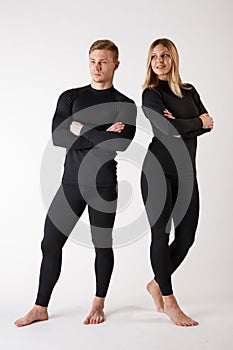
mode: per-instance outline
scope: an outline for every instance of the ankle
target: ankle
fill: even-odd
[[[170,306],[178,305],[177,304],[177,302],[175,297],[172,293],[171,295],[165,296],[163,296],[164,304],[169,307]]]
[[[93,303],[98,304],[103,304],[104,306],[105,298],[101,297],[99,297],[95,296]]]
[[[47,311],[47,306],[43,306],[35,304],[33,308],[34,309],[40,311]]]

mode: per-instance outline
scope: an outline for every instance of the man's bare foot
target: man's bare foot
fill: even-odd
[[[89,315],[86,318],[83,323],[87,325],[88,324],[98,324],[104,322],[104,311],[103,313],[104,306],[104,302],[105,298],[95,297],[94,299],[92,308]]]
[[[40,305],[35,305],[25,316],[15,321],[14,324],[18,327],[22,327],[30,324],[37,321],[41,321],[48,320],[48,318],[47,307],[39,306]]]
[[[168,296],[164,296],[164,307],[165,313],[169,316],[173,323],[179,326],[197,326],[198,324],[198,322],[193,320],[185,314],[184,313],[180,308],[173,294]]]
[[[155,280],[156,279],[152,279],[147,285],[146,287],[148,292],[150,293],[155,303],[157,311],[160,312],[164,312],[164,303],[162,295],[160,288],[158,284]]]

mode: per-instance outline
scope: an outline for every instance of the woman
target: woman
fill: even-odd
[[[165,312],[176,325],[183,326],[195,326],[199,324],[189,317],[181,310],[173,293],[171,276],[184,259],[193,243],[199,215],[199,197],[195,163],[197,143],[197,137],[213,129],[213,118],[209,116],[207,111],[203,105],[195,88],[190,84],[182,84],[179,72],[179,59],[177,50],[173,42],[168,39],[158,39],[151,44],[148,55],[146,79],[143,88],[142,103],[144,113],[151,123],[154,135],[143,164],[143,171],[141,180],[142,194],[151,228],[152,238],[150,253],[151,261],[154,277],[147,285],[148,292],[152,295],[158,311]],[[169,245],[169,235],[171,228],[171,218],[175,228],[174,241]]]

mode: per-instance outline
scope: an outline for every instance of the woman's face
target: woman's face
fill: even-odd
[[[158,77],[161,80],[167,80],[167,75],[170,71],[172,67],[172,60],[168,50],[162,44],[158,44],[160,45],[155,46],[152,52],[151,63],[151,67],[153,71]]]

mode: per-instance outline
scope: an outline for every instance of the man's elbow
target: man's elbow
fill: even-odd
[[[131,144],[133,137],[132,138],[132,139],[126,139],[120,140],[122,141],[118,144],[117,151],[124,152],[129,146]]]
[[[67,148],[67,144],[64,142],[64,138],[62,141],[61,137],[60,137],[54,133],[52,135],[52,142],[54,146],[63,147],[63,148]]]
[[[60,144],[58,139],[54,134],[53,132],[52,137],[52,141],[54,146],[60,146]]]

